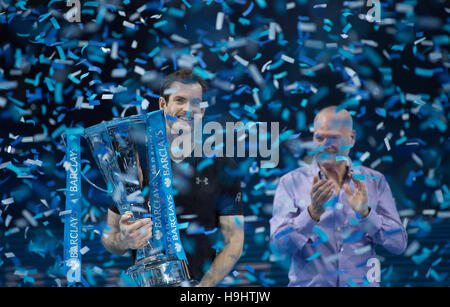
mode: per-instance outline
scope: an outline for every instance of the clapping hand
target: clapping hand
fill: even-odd
[[[311,204],[308,208],[308,211],[311,217],[316,221],[318,221],[325,210],[324,205],[329,199],[333,193],[333,184],[331,180],[327,180],[323,179],[319,180],[316,174],[313,179],[313,183],[312,188],[310,193],[311,199]]]
[[[346,193],[348,201],[352,209],[356,212],[360,213],[365,218],[369,213],[368,201],[367,192],[364,183],[360,180],[355,179],[351,173],[351,178],[354,183],[355,190],[352,194],[349,184],[344,184],[343,187]]]

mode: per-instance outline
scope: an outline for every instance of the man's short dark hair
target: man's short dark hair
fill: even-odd
[[[199,76],[198,76],[188,69],[181,69],[168,75],[164,80],[161,86],[160,91],[160,96],[164,98],[168,104],[170,93],[165,93],[166,90],[170,88],[171,84],[175,82],[179,82],[185,84],[192,84],[199,83],[202,88],[203,93],[207,91],[208,88],[205,80]]]

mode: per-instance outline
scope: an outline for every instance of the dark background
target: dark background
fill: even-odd
[[[288,268],[271,253],[268,237],[273,195],[280,176],[298,167],[300,160],[308,161],[308,144],[311,140],[310,128],[314,116],[323,106],[342,105],[354,115],[357,143],[350,156],[357,161],[366,151],[371,154],[362,164],[382,172],[390,183],[402,221],[407,225],[409,247],[404,255],[392,256],[379,247],[383,286],[448,286],[450,225],[440,212],[449,211],[450,193],[448,187],[450,142],[448,130],[449,111],[448,92],[450,87],[448,74],[449,14],[444,1],[382,1],[382,23],[371,23],[360,18],[371,8],[363,3],[357,7],[349,7],[350,2],[338,1],[152,1],[82,1],[81,23],[70,23],[61,15],[69,10],[64,1],[0,1],[1,42],[0,47],[0,205],[0,286],[54,286],[66,283],[62,272],[63,224],[59,214],[65,207],[64,147],[60,136],[66,127],[88,127],[102,121],[158,109],[159,84],[166,75],[180,67],[180,59],[190,54],[197,59],[193,67],[214,75],[208,81],[210,89],[204,96],[210,105],[205,120],[279,122],[281,137],[279,166],[253,173],[250,169],[259,158],[238,159],[242,179],[246,214],[244,255],[225,283],[238,285],[286,286]],[[101,245],[100,241],[110,197],[83,181],[83,244],[90,249],[83,257],[83,275],[91,286],[127,285],[123,270],[132,264],[131,257],[111,256]],[[105,186],[84,143],[82,166],[86,175],[99,186]],[[257,84],[246,68],[232,57],[236,54],[258,67],[265,84]],[[272,21],[281,28],[274,40],[269,40],[268,33]],[[215,30],[217,12],[225,12],[222,30]],[[315,24],[314,32],[301,31],[298,24]],[[114,99],[101,99],[120,85],[124,90],[114,94]],[[344,68],[353,69],[360,81],[359,87]],[[126,70],[124,77],[115,77],[111,72],[119,67]],[[110,57],[114,41],[119,45],[117,59]],[[135,64],[147,71],[144,77],[135,72]],[[262,105],[256,106],[252,94],[256,90]],[[282,62],[282,55],[291,56],[295,63]],[[26,159],[43,161],[41,166],[29,164]],[[123,21],[134,22],[135,29],[124,27]],[[387,149],[384,140],[389,134],[391,150]],[[34,217],[34,222],[27,221],[25,210]],[[184,38],[188,43],[178,42],[174,34]],[[147,110],[141,108],[144,99],[148,101]],[[236,46],[229,44],[241,40],[245,43]],[[270,69],[260,70],[272,60]],[[147,8],[134,16],[144,4]],[[13,197],[14,203],[4,201]],[[34,135],[34,142],[26,141]]]

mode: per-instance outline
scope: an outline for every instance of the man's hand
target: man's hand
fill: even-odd
[[[355,179],[352,173],[351,177],[355,187],[355,191],[352,193],[350,188],[348,184],[344,184],[343,187],[346,193],[348,201],[352,209],[356,212],[360,213],[365,218],[369,213],[368,201],[367,192],[364,183],[360,180]]]
[[[119,225],[120,233],[120,240],[126,245],[128,249],[137,249],[141,248],[146,245],[149,240],[152,236],[152,227],[153,223],[150,218],[145,218],[134,221],[130,221],[133,215],[133,212],[127,212],[120,217]]]
[[[312,188],[310,193],[311,199],[311,203],[308,207],[308,211],[310,215],[315,221],[319,221],[321,216],[325,210],[323,206],[329,199],[333,193],[333,182],[330,180],[321,179],[319,180],[316,174],[313,179],[313,183]]]

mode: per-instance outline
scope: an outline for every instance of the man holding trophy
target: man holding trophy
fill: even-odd
[[[241,256],[244,238],[243,221],[243,210],[240,197],[240,179],[236,176],[237,164],[230,158],[214,158],[206,164],[204,157],[191,157],[193,146],[189,150],[185,149],[181,157],[174,154],[174,149],[170,146],[168,161],[173,172],[172,182],[176,192],[172,197],[177,209],[173,219],[177,218],[182,244],[186,253],[187,266],[191,279],[198,282],[197,286],[214,287],[227,276]],[[203,93],[207,88],[205,81],[188,70],[182,69],[169,75],[162,84],[160,93],[159,108],[164,111],[168,142],[172,142],[175,134],[181,129],[193,131],[193,118],[203,116],[206,107],[202,102]],[[139,256],[136,250],[144,249],[152,238],[159,239],[161,226],[158,217],[154,212],[155,207],[151,209],[152,215],[142,215],[134,221],[135,213],[128,211],[120,212],[116,205],[111,205],[108,211],[107,222],[108,229],[105,229],[102,240],[104,246],[110,253],[123,254],[131,248],[135,259]],[[140,186],[152,186],[151,174],[158,175],[157,169],[150,169],[149,175],[144,160],[135,158]],[[155,198],[150,187],[150,194],[156,207],[159,202],[158,193]],[[218,236],[223,235],[223,247]],[[134,156],[139,157],[139,149]]]

